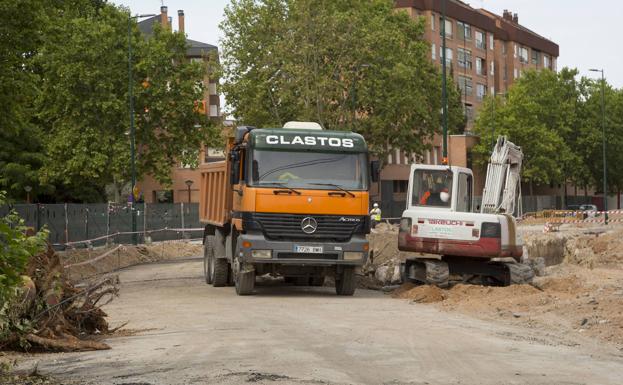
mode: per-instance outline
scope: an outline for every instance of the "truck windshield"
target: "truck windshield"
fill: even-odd
[[[411,204],[413,206],[450,207],[451,203],[450,198],[452,194],[452,172],[444,170],[426,170],[420,169],[414,171],[413,180]]]
[[[268,185],[272,183],[278,183],[293,188],[300,188],[334,190],[336,185],[346,190],[367,190],[367,157],[365,153],[336,153],[282,151],[254,150],[252,155],[251,176],[250,185]],[[319,183],[328,185],[318,185]]]

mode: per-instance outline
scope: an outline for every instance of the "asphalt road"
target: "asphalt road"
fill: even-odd
[[[121,296],[106,307],[112,326],[129,321],[127,328],[140,330],[136,335],[110,337],[107,341],[113,349],[106,351],[64,354],[42,354],[20,365],[24,369],[38,361],[39,373],[88,384],[144,385],[187,384],[495,384],[622,384],[623,356],[619,350],[587,341],[570,341],[568,337],[537,330],[504,326],[455,314],[441,312],[429,306],[391,298],[379,292],[360,290],[352,297],[336,297],[333,288],[275,287],[259,287],[255,296],[237,297],[232,287],[212,288],[203,282],[201,260],[138,266],[121,271]]]

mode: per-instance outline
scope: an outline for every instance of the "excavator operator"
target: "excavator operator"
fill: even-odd
[[[446,185],[439,180],[435,183],[433,188],[430,188],[424,193],[420,199],[420,205],[433,206],[449,206],[449,189],[445,186]]]

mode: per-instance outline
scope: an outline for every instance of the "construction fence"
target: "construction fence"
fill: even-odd
[[[199,221],[199,214],[198,203],[140,203],[133,206],[126,204],[107,203],[95,204],[68,204],[17,204],[0,206],[0,215],[6,215],[12,208],[24,219],[26,225],[37,230],[46,227],[50,233],[49,240],[55,247],[60,248],[67,246],[75,247],[98,246],[110,243],[117,243],[126,244],[133,243],[134,239],[139,243],[190,238],[201,238],[203,229]],[[135,214],[136,232],[132,233],[132,216],[133,210]]]

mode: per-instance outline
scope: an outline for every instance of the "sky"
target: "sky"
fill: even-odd
[[[623,54],[620,25],[623,20],[623,0],[595,0],[588,2],[584,0],[463,0],[475,8],[484,8],[497,14],[501,15],[504,9],[518,14],[520,24],[553,41],[560,46],[560,54],[558,61],[558,70],[565,66],[579,69],[580,75],[590,77],[599,77],[599,73],[589,72],[590,68],[603,69],[608,82],[618,88],[623,88]],[[177,30],[177,10],[181,9],[185,10],[185,27],[188,38],[218,46],[222,34],[217,25],[223,20],[223,10],[230,0],[111,0],[112,3],[129,7],[133,13],[160,13],[160,5],[167,5],[169,16],[173,16],[173,28]]]

